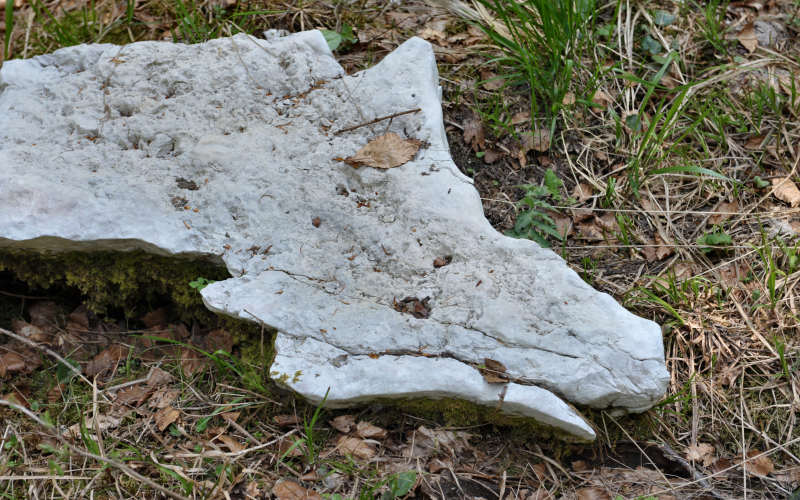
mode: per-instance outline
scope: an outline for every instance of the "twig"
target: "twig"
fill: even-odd
[[[49,434],[68,448],[71,452],[84,457],[104,463],[119,470],[130,477],[147,485],[169,497],[179,500],[188,500],[188,498],[172,491],[156,483],[150,479],[140,474],[125,464],[112,459],[95,454],[81,449],[75,446],[55,430],[54,426],[39,418],[35,413],[24,407],[4,399],[0,399],[0,405],[9,407],[22,413],[42,427],[47,430]]]
[[[392,119],[404,115],[421,111],[421,108],[415,108],[415,109],[404,111],[381,117],[353,126],[338,130],[332,135],[337,135],[357,129],[366,126],[371,125],[376,123],[388,119]]]

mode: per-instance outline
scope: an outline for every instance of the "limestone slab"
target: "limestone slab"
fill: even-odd
[[[24,61],[7,61],[0,71],[0,246],[42,251],[142,249],[153,253],[210,259],[225,265],[232,277],[204,288],[203,300],[211,310],[267,325],[278,330],[273,378],[306,397],[332,405],[354,404],[375,398],[456,397],[538,419],[586,440],[595,436],[589,424],[566,403],[641,412],[663,396],[668,380],[659,325],[629,313],[609,296],[592,289],[552,251],[496,233],[484,217],[478,192],[452,161],[444,133],[436,63],[429,43],[412,37],[373,68],[347,76],[317,31],[265,40],[241,34],[196,45],[144,42],[123,46],[85,44]],[[413,160],[392,169],[354,168],[343,160],[386,131],[422,142]],[[487,384],[476,369],[489,358],[505,365],[509,384]],[[403,303],[425,303],[425,314],[404,313]],[[339,132],[384,116],[407,112],[397,117]],[[447,266],[433,266],[435,259],[447,259]]]

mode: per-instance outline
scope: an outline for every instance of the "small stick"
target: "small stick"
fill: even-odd
[[[421,111],[421,108],[415,108],[415,109],[404,111],[381,117],[373,119],[373,120],[339,130],[333,133],[334,135],[338,135],[342,133],[348,132],[362,127],[374,124],[381,121],[388,119],[392,119],[400,116]]]

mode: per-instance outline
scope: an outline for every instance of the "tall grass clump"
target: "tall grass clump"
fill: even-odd
[[[476,0],[497,19],[496,23],[481,21],[480,26],[494,44],[502,51],[502,55],[492,60],[508,71],[502,76],[512,84],[527,86],[530,93],[532,119],[544,115],[549,121],[550,133],[554,131],[557,117],[570,87],[575,69],[581,64],[581,57],[592,42],[589,33],[593,24],[596,4],[595,0]]]

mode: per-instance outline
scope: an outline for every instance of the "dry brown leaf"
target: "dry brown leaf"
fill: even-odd
[[[84,369],[84,373],[89,377],[93,377],[107,371],[113,371],[121,360],[127,358],[129,349],[125,346],[120,344],[113,344],[99,353],[88,363]]]
[[[289,415],[283,414],[285,415],[275,415],[273,418],[273,422],[277,425],[281,427],[289,427],[297,425],[301,420],[297,415]]]
[[[545,210],[545,212],[548,216],[552,218],[555,223],[556,229],[559,234],[565,237],[571,235],[573,232],[573,222],[571,218],[559,212],[552,210]]]
[[[522,111],[514,114],[511,118],[511,125],[517,125],[529,122],[530,120],[530,112],[526,111]]]
[[[483,161],[487,164],[491,164],[495,162],[499,159],[504,156],[504,153],[498,150],[494,149],[490,149],[485,152],[483,157]]]
[[[543,487],[539,487],[536,491],[531,493],[526,497],[525,496],[525,500],[551,500],[554,498],[550,492]]]
[[[757,135],[749,137],[747,141],[743,145],[744,148],[748,150],[761,150],[766,135]]]
[[[714,456],[715,450],[713,446],[707,443],[699,443],[695,445],[691,445],[686,448],[686,456],[687,460],[695,462],[701,462],[706,467],[710,466],[714,461]]]
[[[453,467],[452,461],[445,459],[433,458],[428,464],[428,471],[434,474],[443,470],[450,469]]]
[[[645,256],[646,260],[649,262],[659,261],[674,253],[674,247],[669,243],[664,241],[658,233],[656,233],[651,243],[652,246],[645,246],[642,248],[642,252]]]
[[[272,493],[276,498],[278,500],[322,500],[322,498],[319,494],[312,490],[307,489],[301,485],[293,481],[281,479],[276,482],[272,489]]]
[[[613,101],[609,95],[602,89],[597,89],[592,98],[592,102],[597,105],[603,108],[607,108]]]
[[[485,150],[485,133],[482,122],[477,116],[474,116],[462,124],[463,130],[463,139],[466,144],[470,145],[475,152]]]
[[[481,85],[484,89],[489,90],[497,90],[504,86],[504,79],[497,76],[494,72],[487,70],[481,70],[480,75],[482,80]]]
[[[485,381],[490,384],[499,383],[507,383],[509,380],[507,375],[505,374],[507,369],[503,363],[489,358],[485,358],[483,366],[478,368]]]
[[[355,425],[355,416],[347,414],[349,415],[341,415],[336,417],[330,421],[330,425],[335,429],[345,434],[349,433]]]
[[[60,308],[54,301],[41,301],[33,304],[29,307],[28,312],[32,324],[45,328],[51,326],[55,326],[60,312]]]
[[[531,132],[526,132],[522,134],[522,148],[526,153],[531,150],[534,150],[538,152],[544,152],[548,151],[550,147],[551,139],[549,132],[545,130],[538,130]]]
[[[4,352],[0,357],[0,377],[6,377],[7,374],[18,372],[25,370],[27,364],[24,358],[19,354],[15,352]]]
[[[151,311],[147,313],[143,316],[140,319],[148,329],[157,327],[164,330],[164,327],[167,323],[167,309],[164,307],[162,307]]]
[[[215,352],[220,350],[231,354],[233,346],[233,340],[231,335],[226,329],[215,329],[207,334],[204,340],[207,352]]]
[[[421,142],[415,139],[404,139],[391,131],[372,140],[354,155],[343,160],[350,165],[357,168],[361,166],[369,166],[383,169],[387,169],[403,165],[413,158],[421,146]]]
[[[762,454],[757,450],[752,450],[747,453],[747,457],[751,460],[747,460],[746,466],[747,470],[757,475],[766,476],[773,472],[774,468],[774,464],[767,455],[757,456]],[[758,458],[751,458],[756,457]]]
[[[425,27],[417,33],[417,37],[418,36],[428,41],[437,43],[441,45],[446,45],[448,42],[447,36],[445,32],[435,29],[431,27]]]
[[[200,371],[208,365],[208,358],[198,352],[194,349],[186,347],[181,347],[181,358],[180,363],[182,371],[186,376],[190,376]]]
[[[417,458],[424,457],[443,452],[452,455],[459,455],[464,449],[470,448],[469,441],[471,434],[463,431],[453,431],[437,429],[430,429],[424,426],[420,426],[416,431],[409,436],[409,443],[413,443],[413,449],[410,445],[404,452],[404,455],[410,458]]]
[[[800,203],[800,191],[792,180],[789,177],[781,179],[777,178],[772,179],[772,183],[774,191],[774,195],[779,199],[790,204],[791,207],[797,207]]]
[[[39,342],[48,343],[52,341],[52,335],[44,330],[42,327],[20,320],[14,319],[12,322],[12,330],[19,335],[35,342]]]
[[[86,417],[84,421],[85,429],[91,434],[95,434],[96,430],[104,431],[108,429],[116,428],[120,423],[122,419],[120,418],[109,415],[97,415],[96,419]],[[71,426],[62,434],[67,437],[77,438],[81,436],[81,423],[76,423]]]
[[[796,466],[773,472],[773,476],[779,481],[785,483],[791,483],[800,482],[800,466]]]
[[[601,241],[604,239],[603,232],[599,226],[595,222],[593,217],[593,220],[576,224],[576,227],[581,237],[584,239],[595,241]]]
[[[564,96],[562,100],[562,104],[566,106],[572,105],[577,101],[573,92],[567,92]]]
[[[143,385],[137,385],[119,391],[116,396],[115,403],[134,406],[139,406],[147,399],[153,389]]]
[[[158,367],[153,367],[149,372],[146,381],[147,385],[152,388],[158,388],[163,386],[169,383],[173,380],[173,376],[169,373],[165,371]]]
[[[180,392],[178,389],[170,389],[163,387],[159,389],[149,398],[147,406],[150,408],[157,408],[161,409],[166,407],[176,400]]]
[[[225,434],[221,434],[216,438],[222,441],[227,448],[232,452],[238,452],[246,448],[236,440],[230,436]]]
[[[713,225],[717,225],[732,217],[733,214],[738,213],[739,209],[738,202],[735,200],[731,202],[722,202],[714,210],[715,213],[709,217],[709,223]]]
[[[337,450],[344,455],[351,455],[354,457],[362,459],[372,459],[376,454],[376,450],[371,445],[360,438],[346,435],[341,435],[337,441]]]
[[[755,25],[751,22],[744,26],[737,36],[737,40],[742,44],[749,53],[753,53],[757,49],[758,45],[758,41],[754,26]]]
[[[594,487],[588,487],[576,490],[576,500],[611,500],[613,497],[605,490],[600,488]]]
[[[278,442],[278,452],[281,457],[291,457],[295,458],[303,456],[306,450],[304,442],[299,440],[287,439],[280,439]]]
[[[356,434],[361,437],[367,439],[381,439],[385,438],[388,434],[386,430],[382,428],[365,421],[360,421],[356,427]]]
[[[162,408],[155,413],[154,417],[157,428],[162,431],[177,420],[180,414],[178,410],[169,405]]]
[[[575,199],[580,203],[581,203],[591,198],[593,194],[593,189],[590,184],[581,182],[577,184],[573,190],[571,197]]]

